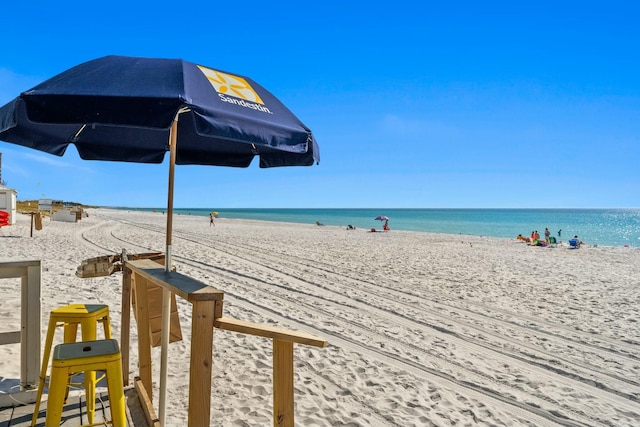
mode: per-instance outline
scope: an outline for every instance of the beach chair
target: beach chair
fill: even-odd
[[[580,248],[580,241],[577,239],[571,239],[567,242],[569,242],[569,249],[576,249]]]

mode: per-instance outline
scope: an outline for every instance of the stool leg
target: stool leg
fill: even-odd
[[[112,334],[110,320],[110,316],[108,313],[101,321],[103,324],[104,331],[105,335],[105,339],[110,339],[112,338]]]
[[[96,371],[87,371],[84,373],[84,377],[86,400],[86,404],[88,423],[93,424],[94,422],[95,406],[96,395],[95,391],[96,387]],[[82,319],[82,341],[92,341],[96,340],[97,332],[96,318],[90,319]]]
[[[49,385],[49,395],[46,414],[45,426],[50,427],[60,427],[62,415],[63,412],[64,400],[68,382],[68,377],[69,373],[68,369],[54,367],[52,370]]]
[[[77,332],[78,324],[77,322],[74,322],[70,323],[65,323],[64,326],[64,343],[71,343],[76,342],[77,336]]]
[[[126,427],[125,401],[122,376],[121,371],[121,359],[107,363],[107,374],[108,392],[110,405],[110,409],[113,427]]]
[[[71,343],[76,342],[77,338],[77,331],[79,323],[77,322],[65,322],[63,330],[64,339],[63,343]],[[70,389],[68,386],[65,390],[64,403],[68,402],[67,401]]]
[[[34,411],[32,418],[31,426],[33,427],[36,425],[38,417],[39,409],[46,379],[46,373],[50,356],[53,339],[57,322],[50,317],[44,351],[37,395]]]

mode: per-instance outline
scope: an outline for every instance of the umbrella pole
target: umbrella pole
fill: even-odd
[[[161,359],[159,393],[159,421],[161,426],[165,425],[165,415],[167,386],[168,348],[170,333],[170,321],[171,293],[167,288],[163,288],[162,311]],[[170,157],[168,191],[166,243],[165,266],[165,272],[170,274],[172,262],[172,230],[173,208],[174,176],[177,136],[178,113],[173,121],[170,132]]]
[[[166,238],[166,246],[165,269],[167,273],[171,271],[171,262],[172,230],[173,208],[174,178],[174,174],[176,154],[177,132],[178,117],[177,114],[171,126],[169,146],[170,150],[170,156],[168,190],[167,213]]]

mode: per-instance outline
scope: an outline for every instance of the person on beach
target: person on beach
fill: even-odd
[[[209,215],[210,219],[210,226],[215,226],[213,214],[214,213],[210,213]]]
[[[386,220],[384,225],[383,228],[384,231],[389,231],[390,229],[388,225],[388,220]]]
[[[549,229],[547,228],[545,228],[544,237],[545,235],[545,242],[548,243],[549,243],[550,233]]]
[[[561,231],[563,230],[560,229],[557,234],[558,234],[558,237],[561,237]]]
[[[573,239],[569,239],[569,247],[575,249],[577,249],[581,247],[582,243],[579,239],[577,235],[575,235]]]

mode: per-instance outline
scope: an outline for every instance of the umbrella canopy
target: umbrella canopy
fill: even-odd
[[[390,219],[386,216],[378,216],[374,219],[377,220],[383,221],[387,221]]]
[[[174,164],[192,164],[239,167],[247,167],[257,155],[262,168],[282,166],[307,166],[319,162],[319,150],[311,131],[268,91],[247,77],[236,75],[178,59],[160,59],[108,56],[78,65],[32,88],[0,108],[0,140],[62,156],[69,145],[74,143],[82,159],[150,163],[162,163],[166,152],[170,152],[165,269],[170,275]],[[169,305],[170,292],[165,289],[163,296],[163,318],[160,399],[160,422],[164,425],[166,362],[169,337]]]
[[[311,131],[268,91],[249,78],[217,70],[178,59],[160,59],[108,56],[78,65],[23,93],[0,109],[0,139],[60,156],[71,143],[75,145],[81,158],[89,160],[106,160],[160,164],[169,148],[169,133],[176,115],[182,111],[178,132],[175,164],[190,164],[247,167],[255,156],[260,157],[260,167],[310,165],[319,161],[319,150]]]
[[[217,70],[178,59],[161,59],[108,56],[78,65],[26,91],[0,109],[0,139],[60,156],[64,154],[69,144],[74,144],[82,159],[150,163],[162,163],[166,151],[170,152],[167,230],[167,256],[170,261],[174,164],[190,164],[247,167],[257,155],[260,159],[260,167],[291,166],[307,166],[319,161],[319,150],[311,131],[268,91],[249,78]]]

